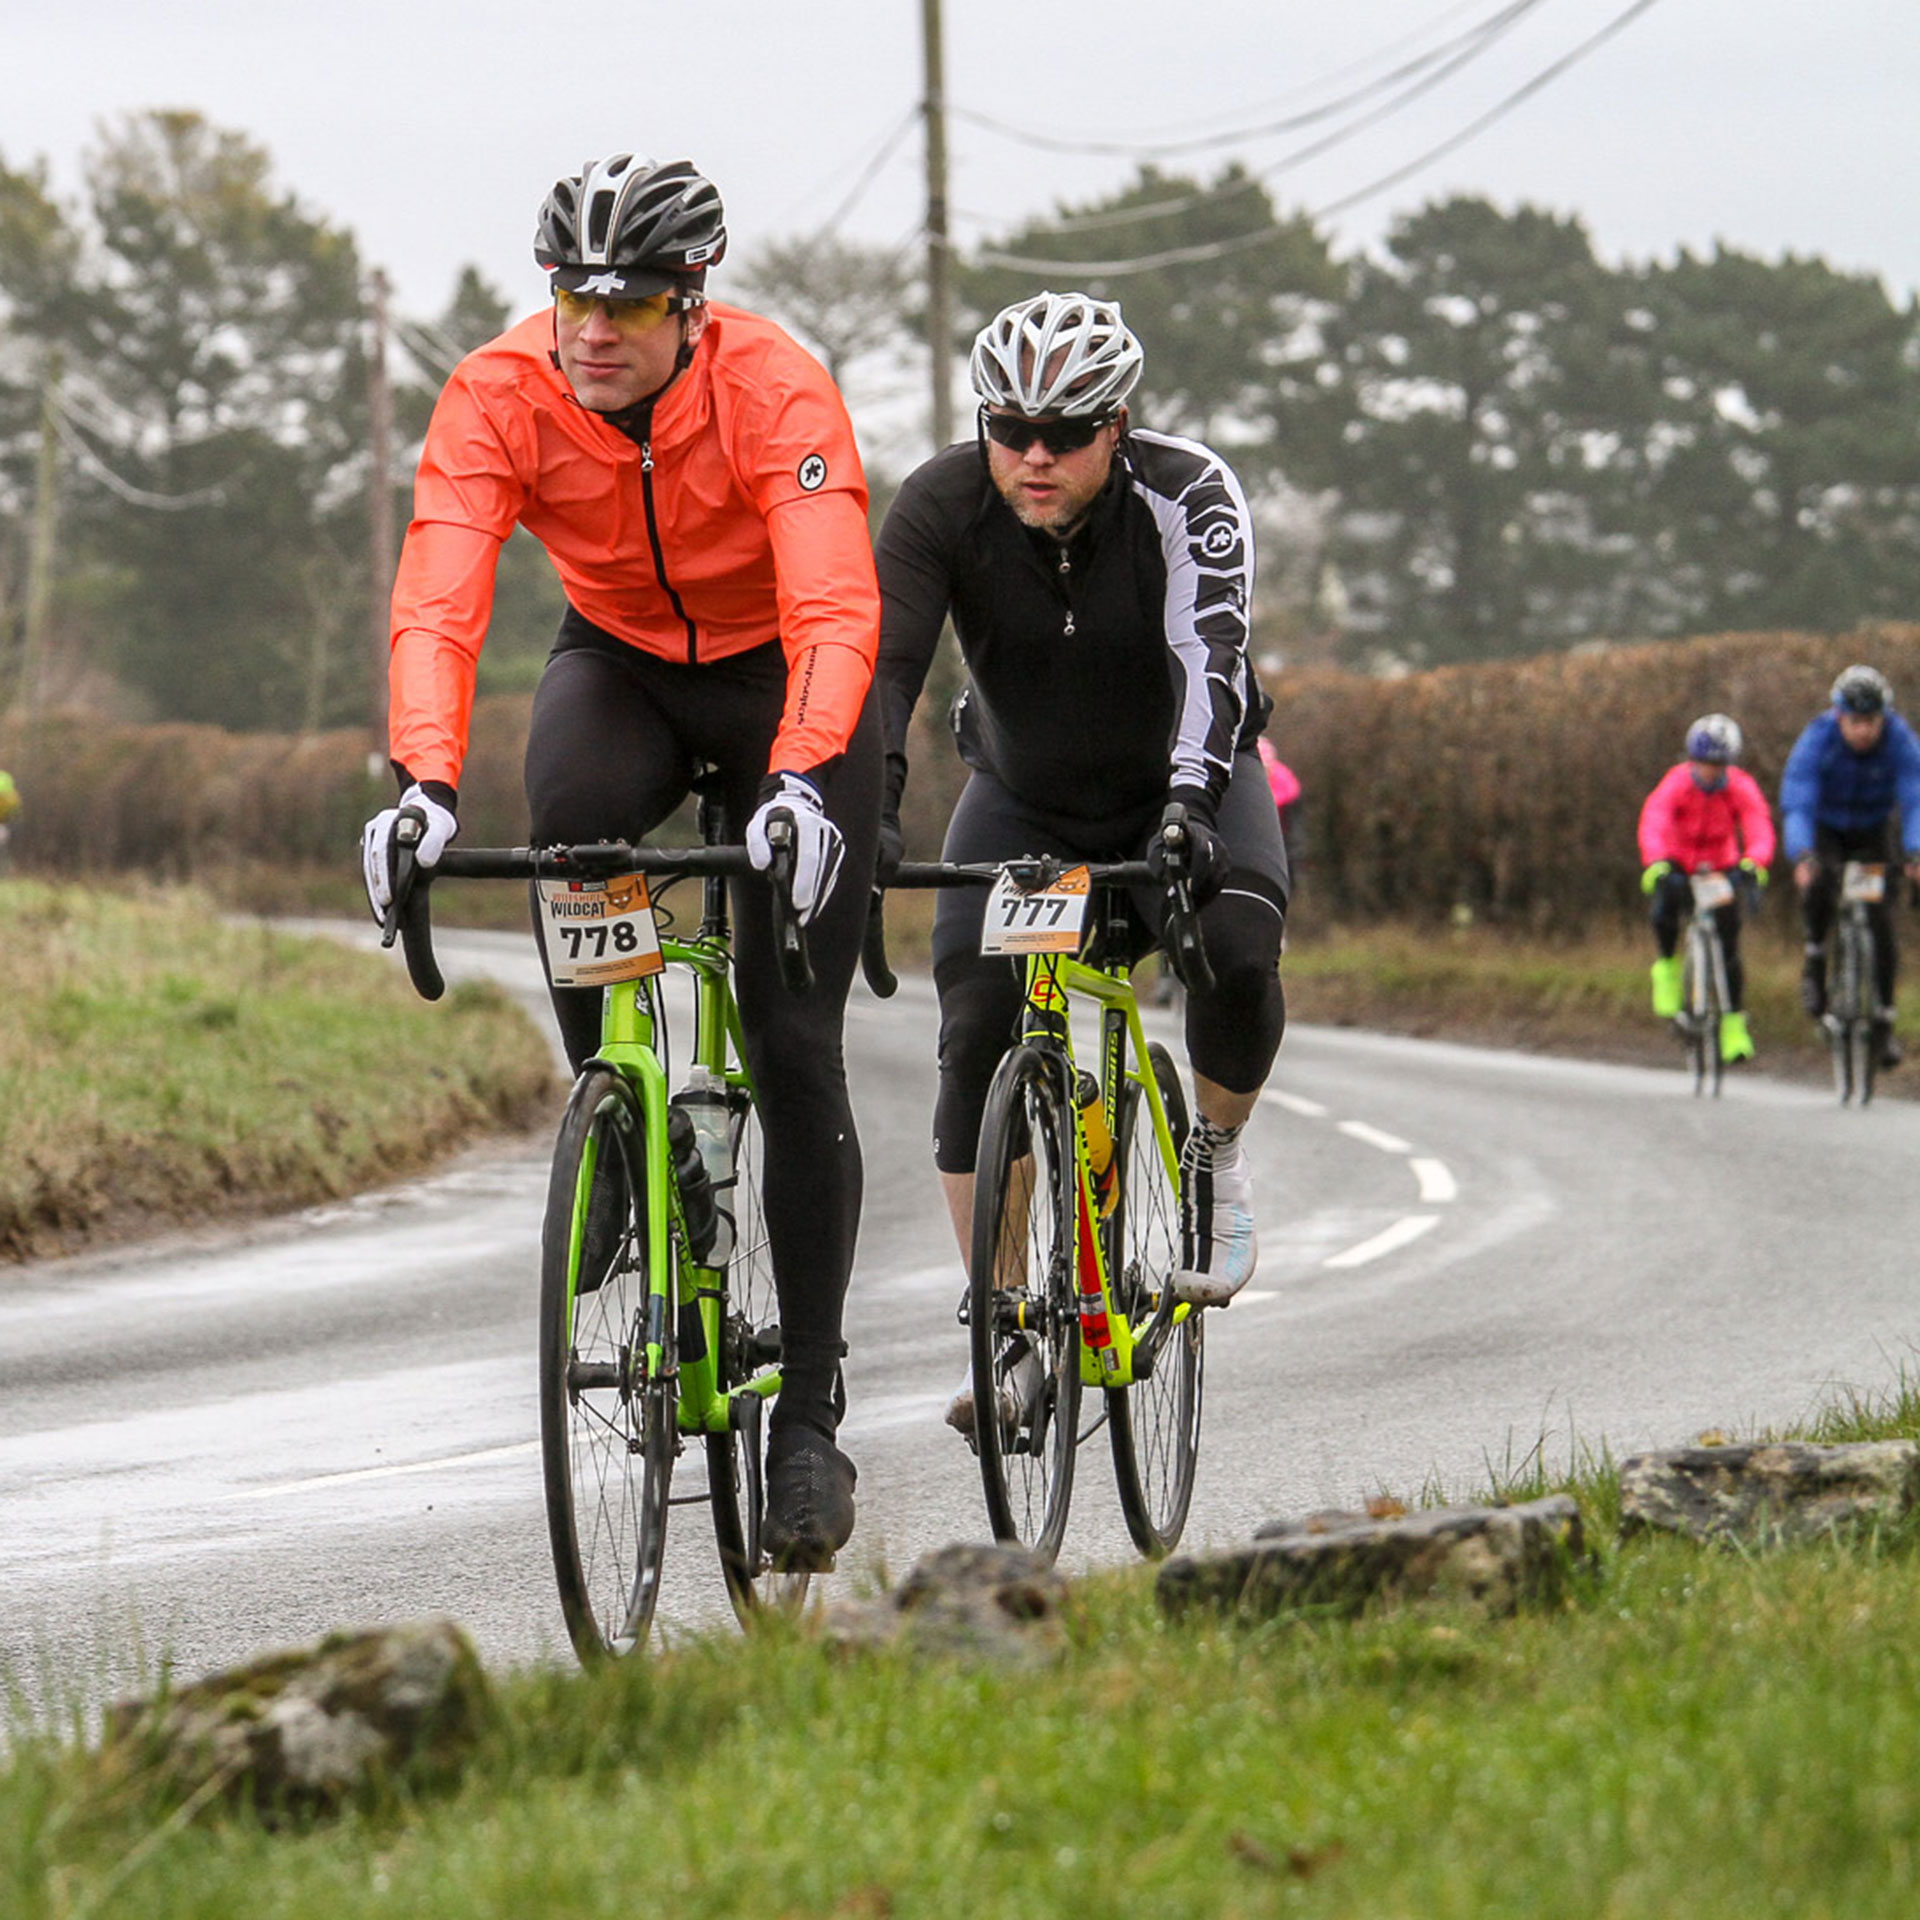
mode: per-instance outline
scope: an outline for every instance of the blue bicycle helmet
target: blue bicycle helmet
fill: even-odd
[[[1686,731],[1686,758],[1723,765],[1730,764],[1739,758],[1743,748],[1743,733],[1736,721],[1723,713],[1710,713],[1694,721]]]

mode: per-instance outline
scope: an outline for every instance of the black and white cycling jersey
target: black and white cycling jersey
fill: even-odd
[[[1112,819],[1181,787],[1219,801],[1237,749],[1260,731],[1266,704],[1252,677],[1247,647],[1255,555],[1247,500],[1227,462],[1199,442],[1137,428],[1125,435],[1111,475],[1086,520],[1065,543],[1023,525],[997,493],[977,445],[954,444],[910,475],[890,509],[876,550],[884,613],[878,673],[888,754],[888,817],[896,817],[907,774],[908,722],[932,660],[944,618],[951,612],[971,682],[955,708],[962,756],[991,773],[1014,795],[1068,818]]]

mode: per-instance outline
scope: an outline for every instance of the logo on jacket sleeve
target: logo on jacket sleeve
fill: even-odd
[[[797,468],[796,477],[801,490],[812,492],[819,490],[824,484],[829,473],[824,456],[814,453],[807,456]]]

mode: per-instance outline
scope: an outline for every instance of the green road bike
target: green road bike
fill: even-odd
[[[555,1145],[541,1245],[539,1389],[543,1470],[551,1550],[567,1632],[582,1661],[631,1652],[646,1640],[660,1596],[671,1510],[682,1503],[708,1506],[727,1593],[743,1622],[764,1605],[798,1606],[808,1576],[771,1572],[761,1548],[764,1408],[780,1387],[775,1291],[760,1201],[761,1135],[732,984],[727,878],[751,870],[745,848],[726,844],[724,814],[709,776],[695,780],[703,844],[694,848],[634,847],[621,842],[546,849],[448,849],[432,872],[414,867],[403,842],[387,939],[400,932],[415,988],[431,1001],[444,989],[432,948],[427,883],[453,877],[534,880],[546,920],[549,972],[563,984],[605,984],[601,1045],[576,1078]],[[772,874],[782,971],[792,989],[810,978],[803,936],[787,898],[791,848]],[[687,878],[700,882],[698,926],[679,933],[665,896]],[[691,1441],[705,1453],[705,1488],[684,1497],[671,1492],[676,1467]],[[687,1036],[687,1090],[670,1097],[675,1040]]]
[[[1070,866],[1049,857],[990,865],[907,864],[892,886],[989,886],[982,951],[1025,956],[1025,997],[1018,1038],[996,1070],[985,1106],[977,1162],[972,1244],[962,1319],[969,1328],[976,1450],[993,1534],[1055,1555],[1066,1532],[1078,1447],[1107,1426],[1122,1511],[1135,1546],[1152,1558],[1170,1552],[1184,1529],[1194,1486],[1203,1399],[1204,1313],[1175,1300],[1169,1283],[1180,1258],[1181,1155],[1189,1123],[1178,1074],[1166,1048],[1145,1038],[1128,959],[1138,936],[1126,890],[1163,884],[1144,862]],[[1166,948],[1187,985],[1210,978],[1184,878],[1170,885]],[[1098,1010],[1092,1052],[1076,1051],[1071,1012],[1076,1001]],[[866,972],[877,993],[891,993],[893,981],[871,937]],[[1083,1391],[1099,1395],[1099,1413],[1082,1427]]]

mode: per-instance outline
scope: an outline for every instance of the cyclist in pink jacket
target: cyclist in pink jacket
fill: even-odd
[[[1638,837],[1643,866],[1642,889],[1652,900],[1652,922],[1660,954],[1651,967],[1653,1013],[1664,1020],[1680,1014],[1682,1001],[1682,962],[1676,951],[1682,922],[1692,908],[1691,874],[1705,870],[1728,871],[1736,881],[1732,899],[1714,910],[1724,951],[1730,1007],[1721,1023],[1721,1056],[1728,1063],[1753,1058],[1754,1049],[1743,1008],[1744,971],[1739,951],[1742,894],[1755,897],[1766,884],[1777,841],[1768,804],[1755,780],[1734,764],[1744,745],[1741,729],[1729,716],[1716,713],[1701,717],[1686,730],[1686,760],[1672,767],[1647,797],[1639,818]]]

